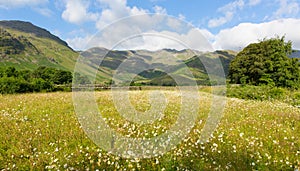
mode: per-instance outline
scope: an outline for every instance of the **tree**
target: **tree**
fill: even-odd
[[[73,79],[72,73],[69,71],[58,70],[54,73],[53,78],[53,82],[56,84],[67,84],[72,82],[72,77]]]
[[[293,59],[288,57],[292,51],[292,43],[289,41],[285,43],[284,36],[280,38],[264,39],[258,43],[254,43],[249,45],[242,50],[230,64],[229,73],[228,77],[229,77],[231,83],[241,84],[262,85],[271,85],[275,86],[282,87],[298,88],[300,81],[300,74],[299,63],[297,59]]]

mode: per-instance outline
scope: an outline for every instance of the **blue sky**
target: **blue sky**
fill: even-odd
[[[285,35],[287,40],[292,40],[294,48],[300,49],[300,0],[294,0],[77,0],[0,0],[0,20],[22,20],[31,22],[36,25],[45,28],[54,34],[67,41],[72,48],[79,50],[83,50],[88,47],[87,42],[96,35],[98,44],[96,45],[111,48],[112,44],[125,37],[138,33],[148,33],[148,32],[167,35],[183,41],[191,47],[197,49],[201,50],[196,39],[202,41],[196,32],[201,33],[214,49],[229,49],[238,50],[244,47],[249,43],[256,42],[260,39]],[[133,40],[124,45],[123,48],[136,49],[141,48],[153,50],[161,48],[182,48],[169,41],[155,38],[143,37],[136,39],[142,46]],[[159,20],[151,14],[147,13],[157,13],[168,16],[172,16],[180,22],[183,20],[193,25],[193,28],[185,26],[185,32],[179,32],[165,27],[175,27],[176,22],[170,18],[167,20]],[[134,18],[125,22],[129,24],[115,24],[109,29],[103,30],[104,27],[124,17],[139,15],[144,15],[143,19]],[[172,25],[166,24],[165,21],[172,21]],[[104,35],[111,35],[111,38]],[[150,28],[149,24],[153,23]]]

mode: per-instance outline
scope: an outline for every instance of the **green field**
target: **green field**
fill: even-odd
[[[290,105],[278,102],[243,100],[228,98],[223,117],[218,127],[207,143],[199,143],[200,134],[210,109],[211,95],[200,91],[199,112],[195,125],[187,137],[173,149],[162,156],[146,159],[126,159],[106,152],[94,144],[84,133],[77,119],[72,102],[72,93],[68,92],[22,94],[14,95],[0,95],[0,170],[97,170],[193,170],[295,170],[300,168],[300,110]],[[180,93],[175,90],[164,90],[163,92],[168,101],[163,118],[152,125],[137,125],[127,121],[121,117],[114,106],[110,91],[95,92],[100,110],[110,126],[125,136],[131,137],[156,136],[166,131],[176,120],[180,107]],[[138,111],[146,111],[151,107],[148,94],[154,90],[130,91],[130,101]]]

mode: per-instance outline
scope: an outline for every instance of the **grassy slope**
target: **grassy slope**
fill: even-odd
[[[73,71],[74,66],[76,62],[77,56],[78,58],[78,53],[73,51],[66,46],[62,45],[55,41],[47,38],[42,38],[34,36],[31,34],[18,31],[11,29],[5,29],[12,35],[15,37],[21,36],[21,35],[28,39],[34,46],[38,49],[39,53],[32,53],[26,49],[20,54],[11,55],[6,59],[2,60],[0,65],[5,66],[13,66],[19,69],[32,69],[36,68],[41,65],[63,69]]]
[[[79,55],[79,53],[72,50],[68,47],[58,42],[48,38],[37,37],[30,33],[26,33],[11,29],[4,29],[15,37],[21,36],[25,37],[29,42],[35,46],[39,53],[34,53],[30,50],[25,48],[25,49],[22,53],[18,54],[9,55],[9,56],[1,59],[0,66],[6,67],[8,66],[12,66],[18,69],[26,69],[33,70],[40,66],[44,66],[56,68],[73,72],[76,63]],[[95,73],[97,73],[97,68],[94,68],[86,64],[80,66],[82,72],[80,73],[85,75],[90,76]],[[96,79],[102,81],[106,79],[108,75],[103,75],[99,74]]]
[[[223,118],[209,142],[202,144],[196,143],[206,119],[210,104],[210,95],[206,93],[201,93],[200,106],[198,121],[188,137],[175,149],[162,156],[150,159],[134,160],[128,160],[106,153],[90,141],[81,129],[74,112],[71,93],[50,93],[48,94],[28,94],[0,96],[0,169],[26,170],[31,169],[39,170],[46,169],[74,169],[82,170],[89,168],[93,170],[97,169],[113,169],[122,170],[135,168],[145,170],[160,170],[164,168],[168,170],[184,169],[191,170],[211,170],[215,168],[223,170],[293,170],[300,167],[300,110],[282,103],[277,103],[241,100],[228,98]],[[110,125],[132,136],[143,136],[143,131],[148,130],[151,134],[163,132],[174,120],[179,107],[178,93],[174,91],[164,91],[170,103],[166,109],[165,118],[160,122],[154,122],[161,127],[142,126],[132,130],[133,124],[129,123],[121,118],[115,109],[109,90],[95,93],[100,110],[104,111]],[[150,107],[147,99],[149,91],[132,91],[130,95],[131,102],[140,111],[146,110]],[[127,127],[122,126],[127,123]]]

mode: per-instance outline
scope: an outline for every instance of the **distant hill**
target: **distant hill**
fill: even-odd
[[[103,78],[112,78],[113,74],[118,73],[121,81],[134,77],[133,84],[140,85],[176,85],[175,80],[170,76],[172,75],[177,77],[177,79],[185,81],[193,80],[200,84],[209,84],[209,78],[207,74],[206,69],[202,63],[203,59],[207,63],[207,67],[221,67],[216,65],[216,61],[218,58],[221,62],[225,72],[227,76],[230,61],[234,58],[236,53],[232,51],[218,51],[211,53],[210,52],[204,53],[187,49],[179,51],[172,49],[164,49],[156,51],[138,50],[114,50],[110,51],[104,48],[93,48],[80,54],[87,60],[85,60],[87,65],[98,64],[93,67],[96,69],[99,63],[100,65],[98,74]],[[193,75],[189,74],[186,69],[189,69]],[[216,74],[214,76],[222,77]]]
[[[289,56],[292,58],[299,58],[300,60],[300,50],[293,50],[292,54]]]

